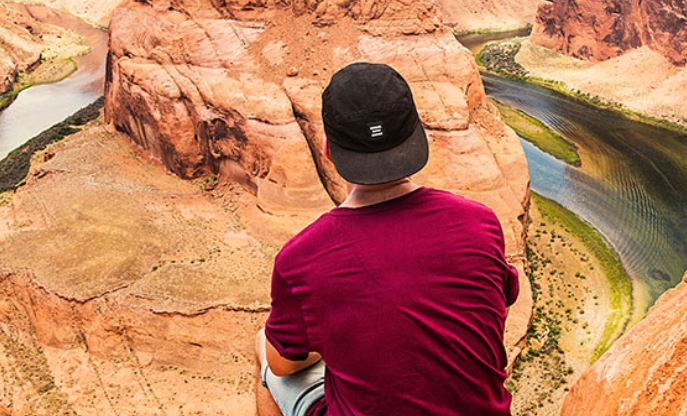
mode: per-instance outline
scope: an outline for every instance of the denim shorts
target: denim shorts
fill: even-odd
[[[310,367],[304,370],[289,376],[281,377],[274,375],[268,366],[266,360],[263,361],[261,371],[262,385],[268,389],[284,416],[304,416],[310,407],[319,400],[324,397],[324,386],[325,364],[322,360]]]

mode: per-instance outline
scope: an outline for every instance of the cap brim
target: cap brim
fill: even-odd
[[[330,141],[328,143],[332,159],[339,174],[349,182],[357,184],[378,184],[390,182],[410,176],[422,169],[428,161],[429,152],[427,138],[422,124],[418,122],[417,126],[409,138],[396,147],[384,151],[371,153],[359,153],[341,147]]]

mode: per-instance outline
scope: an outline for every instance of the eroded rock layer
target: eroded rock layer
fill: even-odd
[[[8,295],[0,306],[0,374],[8,380],[0,386],[0,404],[22,414],[152,414],[254,415],[252,342],[269,309],[269,282],[273,256],[287,239],[345,196],[345,187],[331,164],[323,157],[320,94],[332,71],[355,60],[383,61],[397,68],[409,81],[430,139],[430,163],[416,178],[419,183],[448,189],[486,203],[496,211],[505,230],[507,255],[522,271],[529,184],[526,162],[518,140],[487,103],[474,59],[441,24],[434,3],[421,1],[285,2],[152,1],[128,3],[113,13],[106,90],[106,129],[97,124],[36,156],[28,180],[0,210],[0,290]],[[505,338],[512,360],[529,321],[532,305],[528,279],[521,273],[521,298],[511,311]]]
[[[687,2],[680,0],[655,0],[651,1],[633,0],[554,0],[541,2],[536,19],[533,41],[541,45],[579,58],[603,60],[620,55],[626,51],[646,45],[660,52],[676,65],[685,65],[687,61]]]
[[[676,288],[665,293],[657,302],[645,318],[617,341],[591,368],[584,373],[573,387],[565,400],[562,412],[562,416],[592,415],[605,416],[645,416],[687,415],[687,366],[684,361],[687,351],[687,323],[684,318],[687,314],[687,273],[682,281]]]

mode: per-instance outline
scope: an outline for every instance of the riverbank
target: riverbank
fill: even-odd
[[[464,32],[489,31],[489,33],[511,29],[516,29],[534,23],[538,0],[469,0],[465,1],[445,0],[437,0],[437,4],[442,13],[443,23],[458,32]]]
[[[492,35],[505,36],[505,38],[511,38],[513,37],[528,36],[531,32],[534,26],[530,23],[521,26],[492,28],[479,28],[459,30],[454,30],[454,35],[465,47],[468,42],[472,39],[468,36],[477,35]]]
[[[58,82],[66,78],[77,70],[76,58],[87,54],[93,49],[84,33],[79,31],[74,17],[61,12],[57,12],[45,7],[6,3],[0,6],[0,50],[2,58],[3,93],[0,97],[0,111],[10,105],[21,91],[35,85]]]
[[[93,103],[81,109],[63,121],[55,125],[44,131],[8,154],[4,159],[0,160],[0,193],[14,189],[23,183],[29,171],[31,159],[34,154],[46,148],[49,144],[57,142],[70,135],[80,131],[80,127],[97,118],[105,100],[101,97]]]
[[[535,312],[523,353],[514,367],[507,386],[514,393],[513,412],[520,415],[558,414],[564,397],[572,384],[611,344],[623,331],[631,313],[631,286],[628,276],[617,273],[623,269],[614,253],[597,232],[574,214],[554,202],[533,193],[528,232],[528,273],[534,292]]]
[[[498,109],[504,122],[515,131],[518,135],[527,140],[543,151],[573,166],[580,167],[581,163],[580,157],[574,144],[567,140],[558,133],[530,115],[507,104],[494,99],[490,100]]]
[[[476,60],[481,71],[526,83],[546,88],[576,100],[592,106],[617,113],[630,120],[666,129],[683,134],[687,134],[687,118],[680,120],[680,116],[675,116],[670,119],[659,117],[630,108],[619,101],[610,99],[572,87],[562,80],[539,76],[531,71],[536,62],[542,62],[541,54],[536,58],[529,59],[532,54],[528,51],[528,59],[524,60],[527,64],[524,65],[519,56],[524,43],[528,49],[532,47],[527,38],[521,37],[486,43],[484,47],[476,53]],[[547,73],[550,77],[561,73],[551,64]],[[548,54],[559,55],[552,51],[547,51]],[[595,78],[591,78],[590,82],[595,83]],[[574,58],[565,58],[571,60]]]
[[[12,10],[23,16],[28,16],[42,28],[51,28],[50,30],[61,35],[51,41],[53,45],[50,50],[41,49],[41,63],[31,71],[20,73],[14,88],[5,98],[4,104],[6,108],[0,112],[0,160],[33,137],[68,117],[75,112],[96,100],[103,92],[108,37],[107,33],[88,24],[78,17],[42,6],[29,6],[18,4],[12,4]]]
[[[65,79],[74,73],[78,68],[73,56],[69,56],[40,62],[37,67],[30,72],[20,72],[11,90],[0,96],[0,111],[5,109],[14,102],[14,101],[21,92],[33,86],[59,82]],[[88,49],[79,54],[85,54],[91,51],[89,47]]]

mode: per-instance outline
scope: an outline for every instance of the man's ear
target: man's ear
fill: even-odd
[[[333,161],[332,160],[329,147],[328,145],[328,141],[326,135],[324,135],[323,138],[323,147],[324,153],[326,157],[329,161]]]

